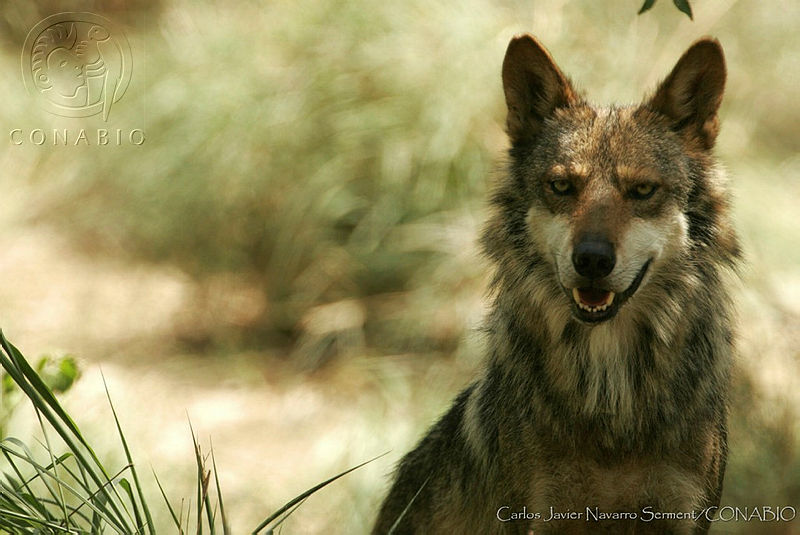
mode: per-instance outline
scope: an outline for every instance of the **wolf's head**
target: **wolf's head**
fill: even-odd
[[[484,248],[498,264],[497,281],[504,289],[592,326],[611,319],[637,298],[642,306],[659,306],[659,294],[668,302],[671,288],[681,283],[697,283],[696,271],[707,261],[731,261],[737,254],[736,238],[727,221],[727,195],[721,172],[715,166],[711,152],[718,132],[718,116],[726,75],[723,53],[718,41],[704,38],[691,45],[653,95],[637,106],[594,108],[581,99],[547,52],[532,36],[524,35],[511,40],[503,63],[502,78],[508,111],[507,128],[511,143],[509,171],[492,198],[495,210],[483,237]]]

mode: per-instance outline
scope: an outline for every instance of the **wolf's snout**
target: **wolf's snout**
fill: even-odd
[[[577,273],[590,279],[598,279],[608,276],[612,271],[616,262],[616,258],[613,245],[607,240],[594,238],[580,240],[574,247],[572,258],[573,265]]]

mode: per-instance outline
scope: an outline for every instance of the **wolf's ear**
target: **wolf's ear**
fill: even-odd
[[[543,123],[557,108],[566,107],[576,102],[577,98],[568,80],[561,72],[549,54],[535,38],[527,34],[514,37],[509,44],[502,67],[502,78],[508,111],[507,122],[507,130],[512,143],[531,141],[539,132]]]
[[[726,77],[726,69],[722,47],[716,39],[704,38],[694,43],[681,57],[669,75],[661,84],[654,95],[647,104],[647,107],[668,117],[671,121],[673,130],[692,139],[698,139],[706,150],[713,147],[719,128],[717,112],[721,103]]]

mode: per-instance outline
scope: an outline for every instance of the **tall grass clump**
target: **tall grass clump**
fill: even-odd
[[[120,428],[120,436],[129,463],[114,473],[109,471],[100,460],[75,423],[56,399],[52,391],[16,348],[0,332],[0,362],[7,375],[32,403],[40,423],[44,439],[40,449],[44,450],[45,459],[41,460],[28,445],[13,437],[3,437],[0,443],[0,450],[6,462],[0,483],[0,528],[11,534],[34,533],[96,533],[113,532],[122,534],[143,533],[154,534],[155,530],[147,503],[142,494],[138,474]],[[56,444],[64,444],[67,453],[57,453]]]
[[[19,389],[23,398],[31,402],[40,425],[42,438],[34,448],[0,429],[0,453],[5,462],[0,462],[0,533],[13,535],[72,534],[77,535],[115,533],[124,535],[164,533],[168,526],[155,525],[151,511],[153,500],[149,499],[107,388],[106,393],[111,409],[125,464],[110,470],[100,459],[73,419],[56,398],[52,390],[69,388],[77,375],[73,359],[62,359],[61,373],[48,376],[41,367],[38,372],[0,330],[0,365],[3,370],[3,399],[13,389]],[[167,510],[171,521],[168,531],[180,534],[202,533],[229,535],[231,531],[220,485],[214,453],[204,454],[192,428],[191,430],[196,470],[194,498],[171,500],[153,471],[161,499],[154,502]],[[313,494],[342,477],[376,459],[376,457],[333,476],[295,497],[256,526],[252,533],[270,535]],[[4,417],[15,409],[4,404],[0,413]]]

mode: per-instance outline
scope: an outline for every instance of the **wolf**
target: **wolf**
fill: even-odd
[[[487,353],[484,369],[401,463],[371,533],[406,534],[651,533],[706,534],[719,504],[727,453],[727,401],[734,346],[734,317],[729,285],[742,253],[731,221],[728,182],[713,154],[726,75],[724,54],[718,40],[703,38],[693,43],[651,95],[635,106],[592,107],[573,87],[544,47],[531,35],[512,38],[501,69],[510,144],[508,160],[491,196],[490,213],[480,243],[495,268],[485,329]]]

